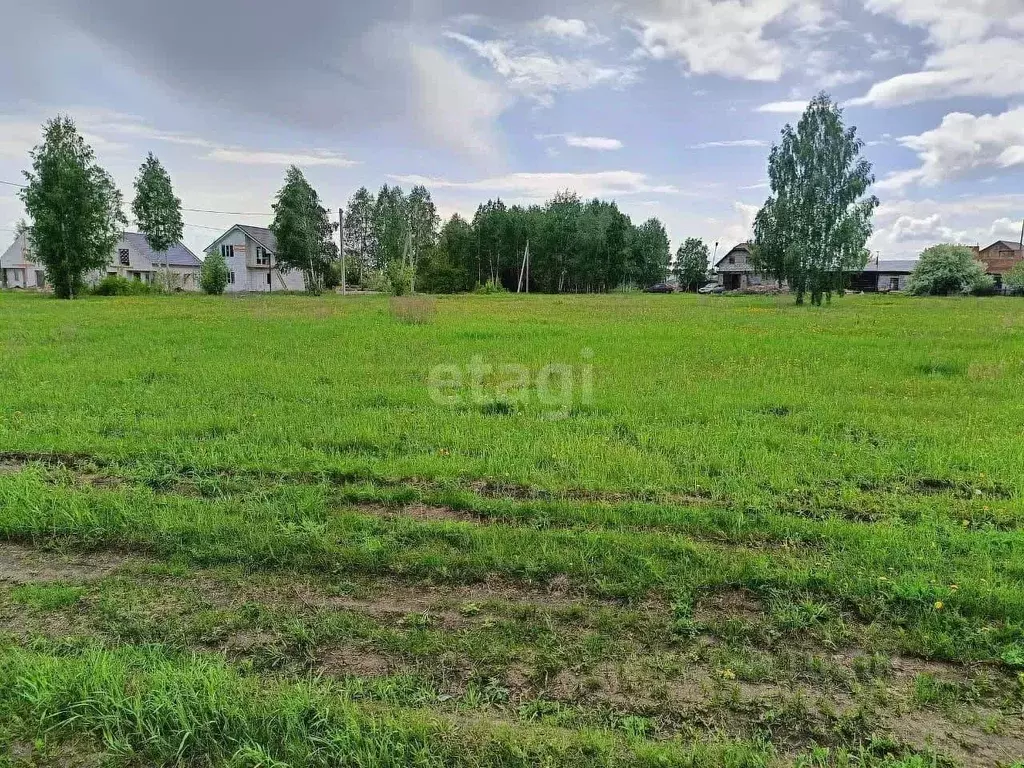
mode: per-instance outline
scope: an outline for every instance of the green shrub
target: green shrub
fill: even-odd
[[[380,293],[391,293],[391,283],[389,277],[383,272],[368,270],[364,272],[362,286],[364,290]]]
[[[1017,263],[1009,273],[1004,277],[1004,284],[1011,294],[1017,296],[1024,295],[1024,260]]]
[[[220,253],[216,252],[207,255],[204,260],[200,271],[200,287],[206,294],[217,295],[222,294],[226,288],[229,278],[229,271],[225,260]]]
[[[983,265],[975,259],[973,251],[965,246],[945,244],[930,247],[923,252],[909,280],[908,290],[915,295],[941,295],[964,294],[984,295],[994,292],[995,286],[993,278],[985,274]]]
[[[395,296],[402,296],[411,293],[413,289],[415,272],[412,267],[394,261],[388,268],[387,272],[390,285],[390,292]]]
[[[508,293],[508,292],[501,283],[490,278],[485,284],[481,285],[478,284],[474,290],[474,293],[481,294],[497,294]]]
[[[91,292],[95,295],[102,296],[120,296],[147,295],[161,293],[158,288],[140,280],[129,279],[115,274],[106,276],[93,287]]]

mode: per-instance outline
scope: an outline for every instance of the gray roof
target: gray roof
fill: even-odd
[[[237,225],[235,226],[259,244],[272,253],[276,253],[277,248],[276,239],[272,231],[267,228],[248,225]]]
[[[983,249],[981,250],[987,250],[996,246],[1002,246],[1007,249],[1013,251],[1018,251],[1022,249],[1020,243],[1003,240],[999,240]]]
[[[177,242],[165,251],[159,252],[153,250],[146,239],[145,235],[139,233],[125,232],[122,237],[129,245],[154,265],[161,265],[191,267],[201,267],[201,262],[195,254],[183,244]]]
[[[877,262],[873,260],[865,267],[864,272],[877,273],[889,273],[893,274],[900,273],[904,273],[908,274],[912,272],[917,264],[917,260],[893,260]]]

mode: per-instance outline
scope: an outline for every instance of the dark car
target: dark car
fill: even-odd
[[[650,293],[674,293],[674,287],[664,282],[660,283],[657,283],[646,288],[643,292]]]

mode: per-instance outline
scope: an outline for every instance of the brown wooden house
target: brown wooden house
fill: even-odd
[[[1003,279],[1013,268],[1017,264],[1024,260],[1024,251],[1019,243],[1000,240],[982,249],[974,249],[977,254],[977,259],[984,265],[986,273],[992,276],[995,280],[998,288],[1002,287]]]

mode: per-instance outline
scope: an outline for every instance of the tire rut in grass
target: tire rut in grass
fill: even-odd
[[[72,553],[64,554],[7,543],[0,545],[0,581],[17,584],[63,582],[83,582],[99,580],[115,573],[129,564],[145,562],[142,558],[114,552]]]

